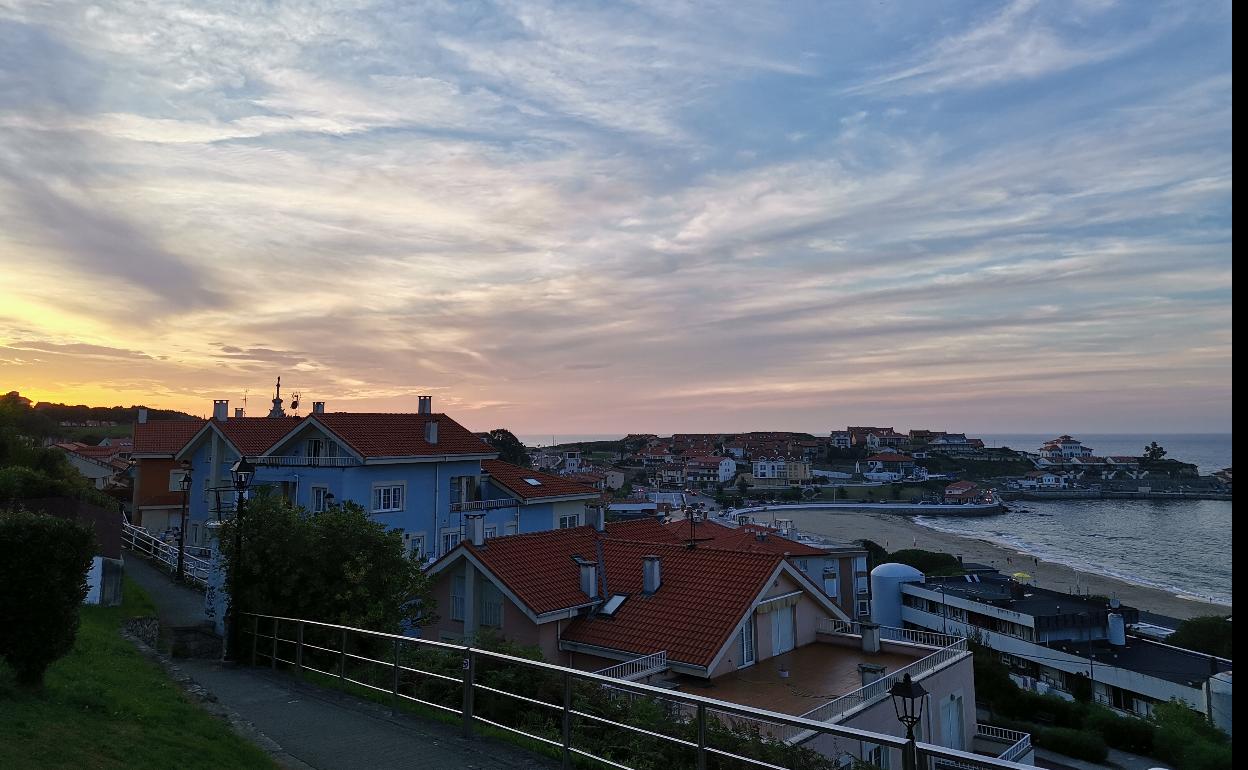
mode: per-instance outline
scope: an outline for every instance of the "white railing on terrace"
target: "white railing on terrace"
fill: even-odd
[[[1025,732],[1017,731],[990,725],[977,724],[976,729],[977,736],[1007,744],[1008,748],[998,755],[1000,760],[1015,762],[1032,750],[1031,741],[1031,735]]]
[[[561,754],[563,768],[571,768],[574,758],[627,770],[637,766],[627,756],[600,757],[613,743],[600,735],[601,728],[629,733],[633,738],[681,748],[688,753],[687,767],[703,770],[713,761],[780,770],[779,764],[741,752],[749,743],[722,744],[714,724],[749,722],[767,726],[765,738],[784,728],[796,734],[825,735],[845,742],[841,757],[868,743],[894,753],[911,750],[917,770],[934,770],[946,763],[982,770],[1035,770],[1024,765],[922,742],[909,743],[902,738],[723,701],[467,646],[300,619],[248,614],[239,631],[251,639],[240,646],[240,662],[250,647],[250,664],[318,674],[342,683],[387,694],[395,704],[415,703],[458,717],[464,737],[471,737],[478,726],[500,729],[553,748]],[[678,735],[658,727],[633,725],[626,714],[607,716],[585,701],[591,689],[577,685],[596,685],[662,706],[683,729]],[[522,670],[549,680],[555,693],[517,692],[507,687],[511,670]],[[523,718],[516,725],[517,718],[498,708],[504,698],[521,704]],[[435,672],[439,660],[450,665]],[[488,694],[488,700],[478,701],[477,694]],[[443,689],[422,690],[421,684]],[[550,720],[534,719],[545,712]]]
[[[123,546],[135,552],[146,556],[176,574],[178,558],[178,550],[176,546],[165,542],[153,536],[142,528],[123,522],[122,537]],[[186,581],[201,588],[205,587],[210,573],[211,566],[208,560],[191,555],[188,548],[183,560],[183,570]]]
[[[450,512],[462,512],[491,510],[501,508],[516,507],[517,501],[510,499],[489,499],[491,500],[468,501],[451,503],[450,508]]]
[[[900,642],[940,648],[947,647],[959,641],[961,637],[923,630],[907,629],[888,626],[880,626],[880,641]],[[820,618],[817,622],[817,632],[821,633],[854,636],[861,636],[862,629],[860,622],[845,621],[832,618]]]
[[[633,681],[668,669],[666,650],[625,661],[615,665],[604,668],[594,672],[595,674],[628,681]]]
[[[256,456],[253,461],[256,466],[285,467],[347,467],[361,465],[361,460],[350,456],[332,457],[283,456]]]

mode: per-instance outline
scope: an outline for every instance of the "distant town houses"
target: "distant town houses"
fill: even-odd
[[[810,463],[802,460],[781,457],[755,460],[752,465],[752,485],[760,487],[778,487],[801,486],[810,483],[812,478]]]
[[[51,446],[63,452],[70,464],[97,489],[102,490],[119,487],[124,487],[131,463],[133,441],[126,439],[105,439],[98,445],[90,445],[80,442],[60,442]]]
[[[1088,457],[1093,455],[1093,449],[1083,446],[1081,442],[1068,435],[1063,435],[1044,444],[1040,450],[1041,457],[1046,460],[1055,461],[1069,460],[1073,458]]]

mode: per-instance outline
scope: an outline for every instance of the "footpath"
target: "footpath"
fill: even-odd
[[[278,763],[288,768],[324,770],[385,770],[403,768],[407,770],[503,770],[511,768],[554,768],[557,762],[484,737],[464,738],[457,727],[401,714],[392,714],[388,708],[338,692],[319,688],[271,670],[221,664],[216,660],[177,659],[173,663],[221,705],[254,729],[243,732],[270,752]],[[192,625],[202,620],[203,593],[172,582],[169,575],[129,552],[125,554],[125,573],[146,591],[157,608],[162,626]]]

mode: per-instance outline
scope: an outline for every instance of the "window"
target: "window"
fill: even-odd
[[[797,559],[797,565],[800,571],[807,573],[809,572],[809,568],[808,559]]]
[[[462,539],[459,529],[442,530],[442,548],[441,555],[444,555],[454,549]]]
[[[324,512],[328,506],[328,499],[329,491],[327,486],[314,486],[311,488],[312,496],[312,513],[319,513]]]
[[[792,650],[795,646],[795,606],[786,606],[774,609],[769,613],[772,623],[772,655],[778,655]]]
[[[861,595],[868,593],[868,578],[864,576],[855,578],[856,593]]]
[[[328,439],[316,438],[312,438],[307,441],[306,446],[306,455],[309,459],[314,461],[319,458],[330,458],[339,456],[339,448],[336,442]]]
[[[455,504],[467,502],[471,502],[477,499],[476,488],[477,490],[477,477],[473,476],[457,476],[450,479],[451,490],[450,491],[450,503]]]
[[[517,534],[517,524],[514,522],[509,522],[504,525],[504,535]]]
[[[489,539],[496,538],[498,535],[498,530],[496,525],[492,526],[485,527],[484,532],[484,538],[488,540]]]
[[[857,600],[857,614],[861,617],[865,617],[870,615],[870,604],[869,600]]]
[[[889,770],[890,752],[886,747],[876,744],[863,743],[863,747],[862,758],[865,763],[884,770]]]
[[[450,619],[460,621],[464,621],[465,580],[463,575],[455,575],[452,579],[451,600]]]
[[[372,509],[374,513],[399,511],[403,510],[404,500],[404,485],[400,484],[378,485],[373,487],[373,502]]]
[[[181,492],[181,482],[185,473],[185,471],[179,468],[169,471],[169,492]]]
[[[580,514],[570,514],[568,515],[561,515],[559,518],[559,528],[572,528],[580,526],[581,522],[581,518]]]
[[[824,571],[823,580],[824,589],[827,595],[835,599],[839,597],[838,575],[834,569],[829,569]]]
[[[503,609],[503,598],[496,586],[486,580],[481,583],[479,622],[481,626],[497,628],[502,627]]]
[[[751,616],[742,627],[739,633],[738,643],[739,647],[739,653],[738,657],[739,663],[738,667],[741,668],[752,665],[756,662],[756,655],[753,619]]]
[[[425,559],[425,535],[422,533],[404,533],[403,537],[406,551],[411,556],[415,556],[419,561]]]
[[[859,556],[854,559],[855,572],[867,572],[867,558],[864,556]]]

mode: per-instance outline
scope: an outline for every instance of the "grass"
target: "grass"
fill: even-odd
[[[84,607],[74,650],[48,668],[43,691],[35,694],[15,687],[10,669],[0,662],[0,768],[131,768],[161,770],[168,768],[276,768],[267,754],[235,734],[227,723],[197,707],[158,665],[146,659],[118,633],[125,618],[156,614],[151,601],[136,585],[126,580],[122,607]]]

